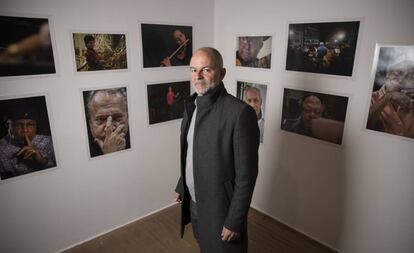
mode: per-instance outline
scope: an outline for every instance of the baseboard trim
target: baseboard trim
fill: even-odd
[[[152,215],[160,212],[173,206],[177,204],[177,203],[173,202],[175,203],[170,204],[155,210],[149,213],[129,221],[115,227],[107,230],[103,232],[97,234],[81,241],[71,245],[65,248],[58,251],[56,252],[59,253],[60,253],[67,250],[87,242],[97,238],[101,236],[111,232],[117,229],[125,226],[137,221],[147,218]]]
[[[265,211],[253,205],[251,205],[251,208],[264,215],[278,222],[291,229],[316,242],[329,249],[338,253],[342,253],[339,250],[309,235],[303,231],[288,224],[284,222]]]
[[[170,204],[155,210],[149,213],[131,220],[122,224],[112,228],[104,231],[95,235],[73,244],[56,252],[60,253],[67,250],[87,242],[118,229],[119,228],[126,226],[134,222],[148,218],[153,215],[157,213],[161,212],[177,204],[178,203],[172,203]],[[251,208],[260,213],[274,220],[295,231],[325,247],[329,249],[338,253],[342,253],[339,250],[309,235],[303,231],[288,224],[284,222],[265,211],[251,204]]]

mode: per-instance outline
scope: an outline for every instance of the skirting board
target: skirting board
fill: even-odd
[[[56,252],[58,253],[62,252],[77,246],[81,244],[85,243],[98,237],[111,232],[119,228],[123,227],[132,223],[136,221],[140,220],[157,213],[164,210],[177,204],[176,202],[173,203],[155,210],[145,215],[139,217],[127,222],[113,228],[109,229],[105,231],[95,235],[76,243],[69,246],[65,248],[58,251]]]
[[[342,253],[337,249],[336,249],[333,247],[324,243],[313,237],[304,232],[299,229],[292,226],[284,222],[277,218],[262,210],[258,208],[253,205],[251,205],[251,208],[254,209],[260,213],[274,220],[299,233],[320,244],[327,248],[331,249],[333,251],[337,251],[335,252]]]

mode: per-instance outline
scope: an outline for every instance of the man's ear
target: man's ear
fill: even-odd
[[[222,68],[220,75],[220,80],[222,81],[224,78],[226,74],[226,69],[224,68]]]

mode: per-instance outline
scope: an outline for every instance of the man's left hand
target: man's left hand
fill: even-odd
[[[234,232],[230,230],[223,226],[223,231],[222,229],[221,237],[222,241],[226,241],[228,242],[238,239],[240,235],[240,233]]]

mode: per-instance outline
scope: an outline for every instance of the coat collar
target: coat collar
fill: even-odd
[[[188,99],[187,104],[194,105],[195,100],[197,99],[197,106],[199,109],[208,108],[214,104],[221,95],[227,93],[227,92],[222,81],[217,87],[210,91],[206,94],[202,96],[198,96],[196,92]]]

